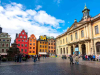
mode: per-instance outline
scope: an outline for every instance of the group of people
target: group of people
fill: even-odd
[[[33,58],[35,63],[36,62],[38,58],[39,62],[40,60],[40,55],[36,55],[32,56],[32,60]]]
[[[22,58],[23,57],[27,58],[25,59],[27,60],[28,59],[28,55],[25,55],[25,56],[21,54],[15,54],[15,62],[20,62],[21,64]]]
[[[94,60],[100,61],[100,54],[99,56],[95,55],[97,56],[93,55],[84,55],[82,56],[83,60],[87,60],[96,61]]]
[[[72,64],[73,65],[74,64],[73,59],[74,56],[72,55],[71,54],[69,58],[70,60],[70,66]],[[80,58],[77,54],[75,57],[75,64],[79,64],[79,58]]]

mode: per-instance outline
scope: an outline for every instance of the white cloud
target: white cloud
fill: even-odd
[[[23,5],[22,4],[12,3],[10,4],[8,4],[4,6],[0,6],[0,23],[3,29],[3,32],[6,32],[10,34],[12,39],[11,43],[12,42],[14,42],[15,37],[16,33],[20,33],[23,28],[27,33],[28,31],[28,36],[30,36],[32,34],[36,35],[36,36],[38,39],[40,35],[45,35],[49,36],[49,32],[50,34],[50,35],[55,37],[61,33],[58,33],[56,29],[61,27],[60,26],[59,24],[62,23],[63,25],[64,21],[60,19],[56,19],[56,18],[48,14],[44,11],[38,11],[38,12],[34,10],[30,9],[23,9]]]
[[[36,10],[38,10],[43,7],[41,5],[37,5],[35,9]]]

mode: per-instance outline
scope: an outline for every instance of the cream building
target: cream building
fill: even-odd
[[[83,11],[82,10],[83,16],[81,20],[82,21],[77,22],[76,18],[74,21],[74,22],[70,28],[69,29],[68,28],[66,32],[56,37],[56,54],[60,56],[63,55],[72,55],[76,53],[78,54],[87,55],[93,54],[98,55],[100,54],[100,14],[96,15],[95,17],[91,17],[89,14],[89,10],[90,11],[86,6],[86,4]]]

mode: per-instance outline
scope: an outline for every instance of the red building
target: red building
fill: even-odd
[[[29,43],[27,34],[24,29],[23,31],[22,29],[21,33],[17,34],[16,35],[15,43],[19,45],[17,45],[18,49],[19,47],[20,53],[27,54],[28,54]]]

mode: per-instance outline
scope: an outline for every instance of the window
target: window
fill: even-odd
[[[22,48],[24,46],[22,43]]]
[[[44,43],[47,44],[47,42]]]
[[[35,45],[35,43],[32,44]]]
[[[23,49],[21,49],[21,52],[23,52]]]
[[[2,40],[5,41],[5,39]]]
[[[41,48],[40,51],[41,53]]]
[[[30,48],[31,50],[31,47]]]
[[[27,47],[27,44],[25,44],[25,47]]]
[[[64,44],[64,40],[63,38],[63,42]]]
[[[21,41],[24,42],[24,40]]]
[[[4,52],[4,49],[2,49],[2,52]]]
[[[54,44],[55,46],[55,43]]]
[[[60,40],[60,44],[62,44],[62,40]]]
[[[29,41],[32,42],[32,40]]]
[[[32,48],[35,49],[35,47]]]
[[[43,51],[44,53],[44,48]]]
[[[0,40],[1,42],[1,38]]]
[[[35,42],[35,40],[32,41]]]
[[[43,47],[44,49],[44,44]]]
[[[99,25],[95,26],[95,34],[98,34],[99,32],[98,26]]]
[[[21,33],[24,34],[24,33],[25,32]]]
[[[19,39],[18,41],[20,41]]]
[[[31,51],[30,52],[31,54]]]
[[[32,52],[35,53],[35,51]]]
[[[20,46],[20,44],[17,45]]]
[[[2,47],[4,47],[4,44],[2,44]]]
[[[6,47],[8,47],[8,44],[6,44]]]
[[[50,46],[50,43],[49,44]]]
[[[6,51],[7,53],[8,49],[6,49]]]
[[[47,47],[46,45],[45,48]]]
[[[41,44],[40,47],[42,47]]]
[[[19,37],[22,38],[22,36]]]
[[[53,43],[50,44],[53,45]]]
[[[84,36],[84,31],[82,29],[81,34],[82,39]]]
[[[32,43],[29,44],[32,45]]]
[[[77,39],[77,31],[75,34],[75,38]]]
[[[25,49],[25,52],[27,52],[27,49]]]
[[[73,39],[71,34],[71,36],[71,42]]]
[[[43,43],[44,45],[44,42]]]
[[[49,48],[50,50],[50,45]]]
[[[26,36],[23,37],[26,38]]]
[[[9,41],[8,39],[7,42]]]
[[[27,42],[27,40],[24,41]]]
[[[40,44],[42,43],[41,41]]]

